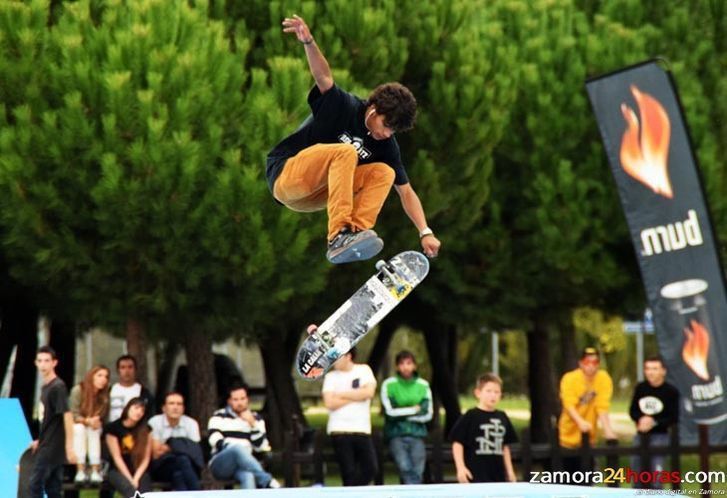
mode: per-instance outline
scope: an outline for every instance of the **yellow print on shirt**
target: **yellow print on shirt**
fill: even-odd
[[[127,434],[122,438],[121,443],[122,452],[127,453],[132,451],[134,447],[135,443],[135,442],[134,438],[132,434]]]

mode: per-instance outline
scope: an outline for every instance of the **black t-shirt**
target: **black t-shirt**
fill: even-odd
[[[657,424],[648,433],[666,433],[671,425],[677,422],[679,411],[679,392],[675,387],[665,382],[658,387],[654,387],[646,381],[644,381],[636,385],[629,412],[633,422],[638,422],[639,418],[645,415],[653,417]]]
[[[39,409],[40,428],[37,455],[45,461],[55,464],[61,464],[65,462],[65,442],[64,413],[70,411],[68,401],[68,393],[65,383],[57,377],[43,386],[41,390]]]
[[[104,435],[111,435],[117,437],[119,448],[122,458],[130,472],[132,473],[136,470],[132,460],[132,452],[138,442],[134,435],[134,428],[129,428],[123,425],[121,419],[117,419],[117,420],[108,424],[104,428]],[[110,464],[113,468],[117,468],[114,461],[109,453]]]
[[[286,160],[309,146],[327,143],[349,143],[357,149],[359,157],[359,165],[380,162],[387,163],[395,172],[395,185],[402,185],[409,182],[406,172],[402,163],[398,143],[393,136],[384,140],[376,140],[369,135],[365,123],[366,102],[334,85],[322,95],[317,86],[313,87],[308,96],[308,102],[313,114],[306,119],[297,130],[274,147],[268,155],[266,173],[269,188],[272,192],[275,181],[282,171]]]
[[[513,427],[505,412],[498,410],[490,412],[474,407],[459,419],[450,433],[450,442],[457,442],[463,445],[465,465],[473,475],[473,482],[503,482],[507,480],[503,456],[503,447],[518,441],[517,436]]]

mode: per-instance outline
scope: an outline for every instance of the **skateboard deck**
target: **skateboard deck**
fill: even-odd
[[[30,448],[23,453],[19,462],[18,493],[16,498],[31,498],[30,487],[30,480],[35,456]]]
[[[296,366],[298,372],[303,378],[314,380],[321,377],[337,359],[351,349],[427,276],[429,269],[429,261],[422,253],[415,251],[408,251],[398,254],[385,262],[381,260],[376,263],[377,272],[311,334],[305,339],[298,352]]]

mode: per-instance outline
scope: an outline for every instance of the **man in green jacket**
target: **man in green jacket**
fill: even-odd
[[[381,399],[385,412],[384,434],[389,443],[391,453],[399,470],[401,480],[403,484],[421,484],[426,460],[426,453],[424,440],[428,432],[426,424],[432,417],[432,396],[429,383],[418,376],[415,357],[411,352],[404,350],[396,355],[396,375],[385,380],[381,388]]]

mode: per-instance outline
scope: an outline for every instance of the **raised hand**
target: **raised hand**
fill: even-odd
[[[437,257],[441,244],[441,242],[433,235],[427,235],[421,239],[421,245],[424,251],[424,253],[427,257],[432,258]]]
[[[314,40],[307,25],[303,19],[297,15],[293,15],[293,18],[285,18],[282,24],[284,26],[283,31],[287,33],[294,33],[299,41],[305,44],[309,44]]]

